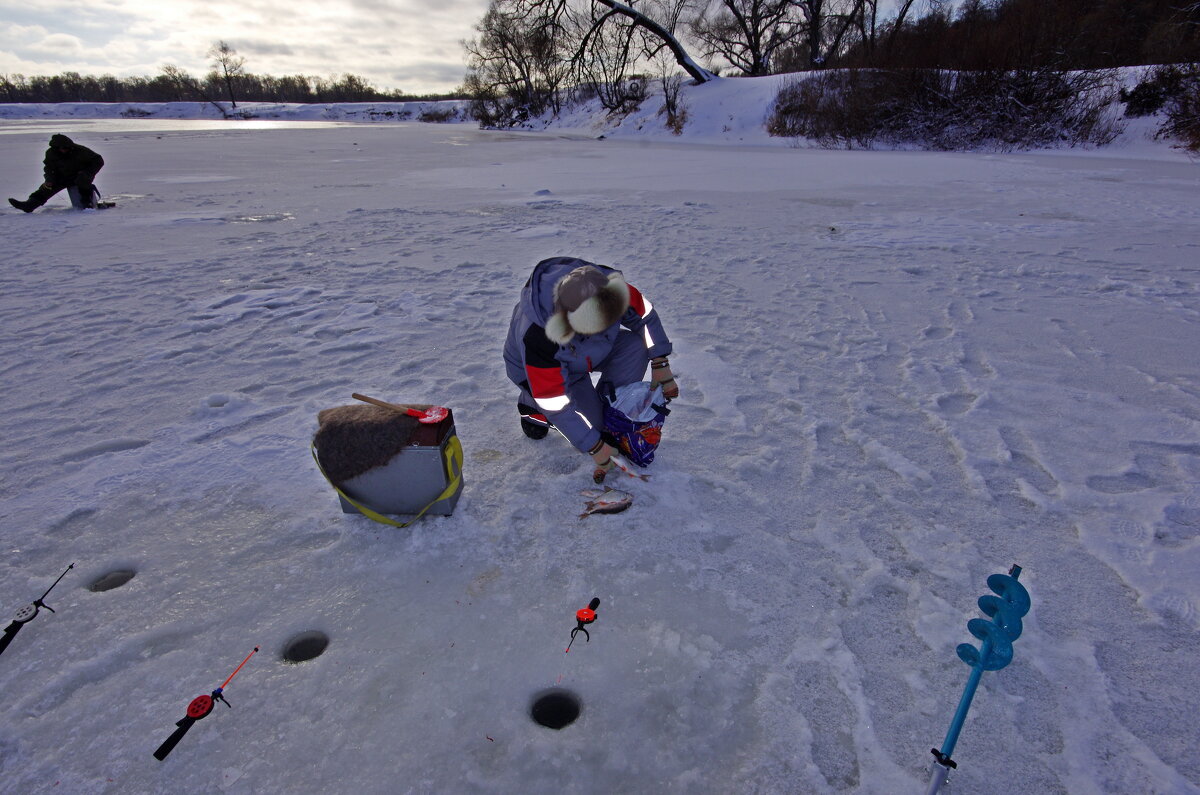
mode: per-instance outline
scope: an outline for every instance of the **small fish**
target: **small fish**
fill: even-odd
[[[602,489],[585,489],[580,493],[590,498],[585,504],[585,511],[579,515],[580,519],[594,513],[619,513],[629,508],[633,501],[633,494],[609,487]]]
[[[625,474],[631,477],[644,481],[648,481],[651,477],[647,474],[641,473],[634,471],[633,465],[620,456],[615,454],[610,457],[616,468],[620,470]]]

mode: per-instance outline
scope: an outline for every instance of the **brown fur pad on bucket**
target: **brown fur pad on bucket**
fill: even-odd
[[[384,465],[407,447],[418,425],[418,419],[396,411],[371,405],[353,404],[323,410],[318,413],[319,427],[314,437],[314,442],[322,469],[333,484],[339,487],[345,482],[376,467]]]

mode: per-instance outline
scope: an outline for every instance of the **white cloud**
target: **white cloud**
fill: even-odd
[[[248,71],[261,74],[358,75],[380,87],[422,93],[450,90],[459,84],[466,70],[460,42],[473,34],[473,27],[486,10],[488,0],[446,0],[433,4],[426,0],[105,0],[41,0],[33,7],[25,0],[0,0],[0,17],[13,22],[0,25],[0,69],[31,74],[52,74],[68,70],[89,74],[154,75],[167,62],[199,74],[211,68],[206,53],[215,41],[225,40],[245,58]]]
[[[51,34],[30,45],[29,49],[33,52],[42,54],[51,57],[74,58],[83,52],[84,48],[82,41],[78,37],[68,34]]]

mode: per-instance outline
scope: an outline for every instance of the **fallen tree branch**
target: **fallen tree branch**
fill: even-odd
[[[699,84],[715,80],[717,76],[695,63],[674,36],[659,24],[635,9],[614,0],[596,0],[614,12],[630,18],[636,26],[640,26],[661,39],[671,51],[677,63]]]

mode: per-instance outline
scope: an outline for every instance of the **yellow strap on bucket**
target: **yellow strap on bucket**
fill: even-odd
[[[448,484],[441,494],[435,498],[411,519],[406,522],[400,522],[382,514],[360,503],[349,496],[332,482],[321,466],[315,444],[310,445],[313,457],[320,472],[339,495],[363,515],[377,522],[400,528],[407,527],[420,519],[426,511],[439,501],[452,495],[460,485],[463,460],[463,451],[457,435],[452,435],[447,446],[446,469]]]

